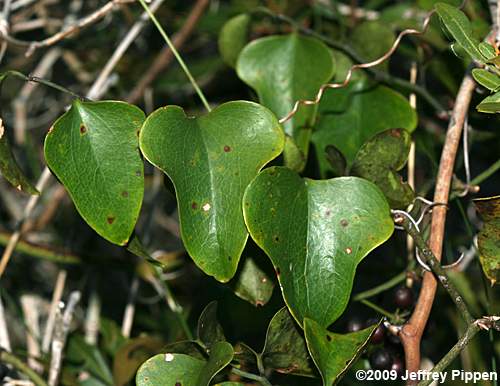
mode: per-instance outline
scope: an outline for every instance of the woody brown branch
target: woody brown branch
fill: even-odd
[[[440,162],[436,183],[434,198],[434,202],[446,203],[448,202],[455,160],[460,141],[465,119],[467,115],[471,100],[475,87],[475,82],[468,73],[462,81],[455,103],[449,124]],[[414,311],[410,319],[401,329],[400,336],[405,352],[406,369],[410,372],[417,372],[420,367],[420,346],[422,335],[430,314],[436,291],[437,281],[431,272],[425,272],[423,279],[422,288]],[[436,206],[433,211],[429,245],[430,249],[439,262],[441,259],[446,219],[446,206]],[[416,381],[408,381],[408,385],[414,385]]]

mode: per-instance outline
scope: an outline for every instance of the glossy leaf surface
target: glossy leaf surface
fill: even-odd
[[[271,259],[278,276],[285,301],[296,320],[302,325],[305,316],[327,327],[340,316],[346,307],[352,287],[356,266],[369,252],[389,238],[393,230],[393,225],[388,204],[381,191],[369,181],[355,177],[345,177],[319,181],[301,178],[298,174],[284,167],[271,167],[259,174],[247,189],[244,199],[245,220],[252,237]]]
[[[377,325],[353,333],[345,334],[338,334],[332,333],[314,321],[306,318],[304,324],[304,331],[308,347],[312,357],[322,376],[324,386],[329,386],[339,381],[363,350]]]
[[[319,156],[320,167],[323,173],[330,169],[324,155],[327,145],[333,145],[345,156],[348,166],[352,164],[357,152],[364,143],[378,133],[391,128],[401,128],[411,132],[416,128],[417,120],[416,114],[405,97],[398,93],[384,86],[371,86],[364,82],[357,82],[349,87],[335,90],[327,90],[320,106],[320,115],[316,130],[313,135],[312,140],[316,147],[316,151]]]
[[[96,232],[106,239],[118,245],[126,245],[133,231],[141,208],[144,189],[144,179],[143,164],[138,145],[138,132],[144,120],[144,113],[136,107],[122,102],[109,101],[97,102],[83,102],[76,99],[71,108],[55,122],[45,139],[45,157],[48,165],[68,191],[79,213]]]
[[[136,378],[136,382],[138,386],[156,386],[160,385],[171,386],[183,385],[190,386],[208,386],[215,375],[230,363],[233,357],[233,348],[228,342],[218,342],[213,347],[208,360],[201,360],[184,354],[170,353],[156,355],[148,360],[139,368]]]
[[[167,174],[173,182],[176,190],[182,237],[186,249],[197,265],[206,273],[224,282],[232,278],[236,271],[239,259],[247,239],[247,233],[241,208],[241,202],[245,188],[264,165],[281,153],[284,143],[284,136],[274,115],[267,109],[255,103],[242,101],[224,103],[207,115],[197,118],[187,117],[181,107],[171,106],[161,108],[150,115],[143,126],[140,137],[141,150],[148,160]]]
[[[496,93],[483,99],[477,107],[476,107],[479,112],[488,113],[496,113],[500,112],[500,92],[496,92]]]
[[[247,43],[248,36],[251,19],[250,15],[246,14],[240,14],[228,20],[223,26],[219,35],[218,44],[221,56],[225,63],[233,67],[235,67],[237,59],[241,51]]]
[[[247,301],[256,306],[263,306],[268,302],[272,295],[274,287],[274,283],[270,277],[261,269],[252,257],[247,257],[242,264],[241,272],[237,275],[234,291],[237,296]]]
[[[319,40],[294,34],[289,35],[265,37],[249,43],[243,50],[238,58],[237,67],[238,76],[256,91],[262,104],[269,108],[280,118],[284,117],[290,111],[297,100],[314,98],[320,86],[330,80],[334,71],[334,62],[330,50]],[[285,132],[295,140],[299,149],[306,155],[313,121],[315,113],[314,108],[307,107],[301,109],[293,118],[284,124]]]
[[[499,76],[488,71],[484,69],[476,69],[478,68],[472,70],[472,74],[474,79],[480,84],[484,87],[491,91],[497,91],[500,87],[500,78]]]

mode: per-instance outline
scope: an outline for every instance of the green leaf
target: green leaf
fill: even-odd
[[[379,58],[385,54],[390,49],[393,44],[395,39],[395,35],[391,28],[385,23],[378,21],[366,21],[356,26],[352,32],[351,43],[355,50],[365,62],[368,62]],[[386,61],[374,68],[388,70],[389,61]]]
[[[182,109],[176,106],[167,106],[156,111],[148,117],[141,131],[140,144],[142,152],[149,161],[167,174],[175,186],[179,211],[182,239],[188,252],[195,262],[204,272],[220,281],[225,282],[233,277],[248,235],[244,222],[241,207],[241,202],[245,188],[264,165],[281,153],[284,145],[284,135],[274,115],[267,109],[255,103],[243,101],[236,101],[223,104],[207,115],[199,118],[187,117]]]
[[[478,48],[482,55],[489,61],[495,59],[497,56],[496,52],[493,46],[490,44],[486,42],[480,42],[478,46]]]
[[[255,306],[264,306],[270,299],[274,289],[274,283],[270,277],[260,268],[252,257],[247,257],[243,262],[241,270],[236,279],[234,290],[235,294],[242,299],[247,301]]]
[[[75,100],[71,108],[55,122],[45,139],[45,157],[49,167],[67,189],[79,213],[95,231],[110,242],[120,245],[126,245],[134,229],[142,203],[144,188],[143,162],[138,147],[138,133],[145,117],[143,112],[135,106],[116,101],[86,102]]]
[[[496,92],[495,94],[489,96],[482,100],[478,106],[476,108],[479,112],[488,113],[496,113],[500,112],[500,92]]]
[[[478,49],[479,41],[474,37],[472,27],[470,22],[466,15],[460,9],[444,3],[436,3],[435,8],[437,13],[448,31],[459,45],[470,55],[472,59],[481,63],[485,63],[485,58]]]
[[[376,184],[383,192],[392,208],[405,208],[415,199],[415,194],[407,182],[403,182],[402,177],[396,173],[403,168],[407,160],[411,145],[411,136],[407,131],[400,129],[391,129],[376,135],[364,144],[358,152],[351,168],[351,174],[365,178]]]
[[[475,80],[484,87],[491,91],[498,91],[500,88],[500,78],[499,76],[488,71],[484,69],[479,69],[477,68],[472,70],[472,75]]]
[[[314,373],[311,366],[312,364],[307,350],[306,343],[299,327],[295,322],[285,306],[275,314],[270,323],[267,331],[265,345],[261,355],[266,368],[271,368],[281,373],[288,373],[296,375],[308,376],[312,376]]]
[[[198,337],[199,341],[203,343],[205,347],[209,349],[213,345],[218,342],[226,340],[224,334],[223,330],[217,319],[217,301],[211,301],[205,308],[201,314],[198,321]]]
[[[143,336],[130,340],[121,346],[114,357],[113,366],[113,370],[114,386],[120,386],[125,385],[132,380],[141,364],[153,355],[159,353],[164,346],[164,342],[157,338],[147,336]]]
[[[334,73],[334,63],[332,55],[327,46],[317,39],[296,34],[266,37],[250,42],[243,50],[238,58],[237,67],[238,76],[256,91],[262,104],[269,108],[280,118],[288,114],[298,99],[310,99],[315,97],[321,85],[329,81]],[[293,138],[299,148],[307,159],[309,141],[315,114],[315,108],[307,107],[301,109],[295,116],[284,124],[286,134]]]
[[[225,63],[232,67],[235,67],[238,56],[246,44],[248,39],[249,30],[251,19],[250,15],[246,14],[241,14],[232,18],[225,23],[220,32],[218,41],[219,51]]]
[[[301,178],[298,174],[284,167],[271,167],[260,173],[247,188],[244,199],[244,211],[246,224],[253,239],[271,258],[279,279],[285,301],[295,319],[302,325],[305,317],[313,319],[324,326],[328,326],[340,316],[346,307],[352,287],[356,266],[370,251],[387,240],[393,232],[393,224],[389,206],[381,191],[369,181],[355,177],[344,177],[319,181]]]
[[[484,225],[478,235],[478,244],[480,261],[485,274],[493,285],[497,284],[500,280],[500,196],[493,196],[495,197],[484,198],[473,200],[478,212],[484,221]]]
[[[295,171],[300,172],[304,169],[307,161],[304,154],[300,148],[297,145],[294,139],[288,135],[286,135],[285,141],[284,152],[283,150],[284,163],[286,166]]]
[[[82,335],[74,335],[68,340],[68,344],[65,355],[65,361],[70,364],[77,365],[79,372],[83,370],[89,373],[108,385],[113,385],[113,377],[108,365],[104,357],[97,347],[87,344]]]
[[[9,183],[18,189],[32,195],[39,194],[38,190],[36,188],[28,179],[24,174],[17,163],[12,152],[2,119],[0,117],[0,173]]]
[[[156,386],[160,385],[169,386],[175,386],[179,383],[186,386],[208,386],[215,375],[230,363],[233,357],[233,348],[228,342],[217,342],[212,349],[208,361],[198,359],[184,354],[175,354],[169,353],[156,355],[148,360],[140,367],[136,377],[136,382],[138,386]]]
[[[325,150],[328,145],[333,145],[345,156],[348,166],[352,164],[357,152],[364,143],[376,134],[391,128],[401,128],[411,132],[417,127],[417,115],[404,96],[384,86],[371,86],[364,82],[357,82],[349,87],[335,90],[327,90],[320,105],[320,115],[316,130],[313,134],[312,140],[315,145],[323,175],[330,169],[325,157]]]
[[[313,320],[306,318],[304,322],[304,331],[308,347],[312,357],[322,376],[324,386],[330,386],[334,383],[339,381],[361,353],[363,349],[367,344],[377,325],[372,326],[363,330],[347,334],[336,334],[330,332]]]

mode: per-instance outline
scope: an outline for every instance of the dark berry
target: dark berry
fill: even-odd
[[[410,288],[403,286],[404,287],[400,287],[395,291],[394,298],[394,302],[397,307],[403,309],[407,309],[411,307],[412,307],[414,300],[413,292]]]
[[[390,355],[388,351],[383,349],[380,349],[375,351],[370,355],[370,359],[369,359],[372,369],[379,370],[390,370],[393,363],[393,360]]]
[[[400,337],[391,333],[390,333],[388,334],[387,335],[387,340],[393,345],[397,346],[401,345],[401,341]]]
[[[393,357],[393,361],[392,363],[391,370],[396,371],[398,375],[398,377],[401,377],[404,373],[404,364],[401,358],[397,357]]]
[[[349,332],[356,332],[361,330],[365,327],[363,322],[360,318],[356,317],[352,317],[348,322],[346,328],[348,333]]]
[[[375,344],[379,344],[383,342],[385,337],[385,327],[381,324],[380,323],[372,335],[370,339],[370,343]],[[375,324],[379,323],[379,319],[370,318],[372,319],[368,319],[366,323],[366,327],[372,326]]]

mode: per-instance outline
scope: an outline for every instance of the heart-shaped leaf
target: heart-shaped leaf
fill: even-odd
[[[40,193],[37,190],[23,173],[16,161],[12,153],[5,128],[2,120],[0,117],[0,173],[9,183],[18,189],[32,195]]]
[[[266,368],[271,368],[283,373],[288,373],[305,376],[312,376],[314,373],[311,367],[311,362],[304,338],[298,325],[297,325],[285,306],[275,314],[268,327],[265,344],[262,354],[263,362]]]
[[[223,104],[207,115],[199,118],[188,118],[182,109],[176,106],[167,106],[156,111],[148,117],[141,131],[140,142],[142,152],[151,163],[165,172],[174,183],[178,204],[182,238],[188,252],[195,262],[204,272],[220,281],[226,282],[234,276],[243,249],[248,235],[244,222],[241,206],[244,190],[262,167],[281,153],[284,142],[284,135],[275,117],[269,110],[255,103],[243,101],[236,101]]]
[[[220,32],[218,41],[219,51],[224,62],[232,67],[235,67],[238,56],[247,43],[250,24],[251,22],[251,18],[249,14],[240,14],[232,18],[225,23]]]
[[[368,342],[377,325],[372,326],[363,330],[347,334],[338,334],[332,333],[313,320],[306,318],[304,322],[304,331],[308,347],[312,357],[322,376],[324,386],[330,386],[336,382],[338,382],[361,353]]]
[[[472,26],[468,18],[461,10],[446,3],[437,3],[435,6],[436,11],[446,28],[456,42],[470,55],[472,59],[484,64],[485,59],[478,48],[479,42],[473,34]]]
[[[500,280],[500,196],[478,199],[474,200],[475,205],[484,222],[483,227],[479,233],[478,238],[478,244],[480,261],[484,272],[490,281],[492,285],[497,284]]]
[[[346,88],[326,91],[319,108],[320,116],[312,140],[316,147],[321,170],[323,174],[330,169],[325,156],[325,149],[328,145],[332,145],[339,149],[345,157],[350,167],[360,147],[368,140],[378,133],[391,128],[401,128],[411,132],[417,127],[417,117],[415,111],[410,105],[406,98],[400,94],[384,86],[370,86],[366,81],[360,81]]]
[[[258,265],[253,257],[247,256],[243,262],[241,269],[236,279],[234,291],[237,296],[247,301],[256,306],[263,306],[268,302],[272,295],[274,287],[274,283],[262,269]]]
[[[278,275],[285,301],[295,319],[302,325],[305,317],[311,318],[326,327],[338,318],[346,307],[352,287],[356,266],[369,252],[389,238],[394,229],[389,206],[383,194],[372,182],[356,177],[344,177],[319,181],[301,178],[298,174],[284,167],[272,167],[261,172],[248,187],[244,199],[244,211],[246,224],[252,237],[271,259]]]
[[[112,101],[94,102],[83,102],[76,99],[70,109],[54,123],[45,140],[45,157],[49,167],[67,189],[79,213],[96,232],[108,240],[119,245],[125,245],[132,233],[138,217],[142,203],[144,188],[143,162],[138,148],[138,133],[145,118],[144,113],[137,107],[121,102]]]
[[[392,208],[406,208],[413,200],[415,195],[408,183],[403,182],[401,177],[396,173],[403,168],[407,160],[411,145],[411,136],[407,131],[399,129],[391,129],[378,134],[363,145],[357,154],[351,169],[351,174],[365,178],[376,184],[383,192]]]
[[[174,386],[178,384],[189,386],[208,386],[215,375],[230,363],[233,357],[233,348],[228,342],[218,342],[211,349],[209,360],[201,360],[184,354],[170,353],[156,355],[144,363],[139,369],[136,376],[136,382],[138,386],[154,386],[163,385]]]
[[[333,57],[328,47],[319,40],[315,38],[301,36],[296,34],[266,37],[250,42],[242,51],[237,62],[237,72],[239,77],[256,91],[262,104],[269,108],[280,118],[288,114],[297,100],[314,98],[320,86],[330,80],[334,71],[334,64]],[[307,158],[308,146],[316,109],[311,107],[302,108],[292,119],[284,123],[285,132],[294,139],[299,149],[304,153],[304,157]]]

